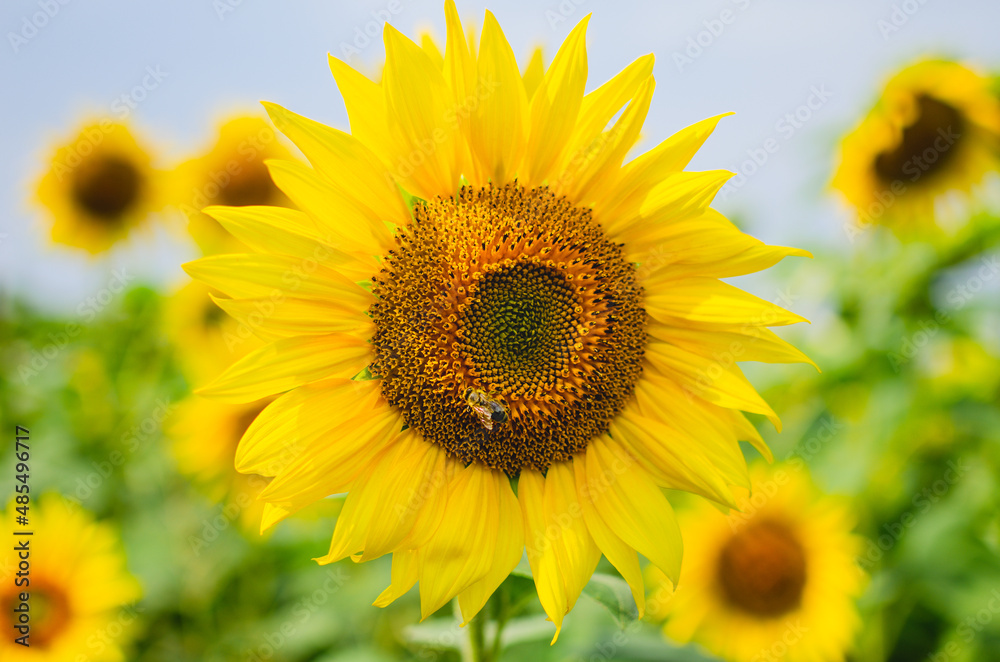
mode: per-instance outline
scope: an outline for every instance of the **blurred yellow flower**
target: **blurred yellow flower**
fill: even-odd
[[[182,370],[191,384],[200,384],[216,377],[235,360],[260,347],[262,343],[255,332],[259,330],[252,325],[255,318],[241,321],[227,315],[212,299],[212,289],[196,281],[187,284],[170,297],[166,304],[164,326],[175,349],[175,354]]]
[[[648,570],[654,590],[649,601],[651,617],[667,618],[663,633],[677,642],[696,641],[724,659],[739,662],[766,660],[831,662],[843,660],[860,623],[855,601],[863,586],[864,575],[856,563],[861,540],[851,533],[853,520],[845,500],[820,494],[810,481],[804,463],[799,460],[769,468],[760,463],[751,470],[753,493],[737,499],[741,511],[726,516],[704,502],[677,514],[685,541],[685,562],[675,591],[661,572],[652,567]]]
[[[237,405],[221,405],[193,395],[180,403],[168,430],[172,451],[180,471],[191,478],[215,501],[223,503],[223,513],[229,521],[239,521],[244,528],[253,527],[261,521],[263,503],[256,498],[269,481],[259,475],[245,475],[236,471],[233,460],[238,442],[252,422],[269,400]]]
[[[37,199],[50,213],[53,219],[51,237],[54,242],[81,248],[93,254],[101,253],[128,235],[130,231],[144,222],[150,214],[163,208],[167,200],[162,173],[153,169],[151,156],[137,141],[127,126],[106,119],[85,125],[74,139],[55,150],[49,170],[38,183]]]
[[[917,63],[902,70],[888,82],[879,101],[857,128],[842,140],[840,163],[831,183],[857,211],[859,225],[886,224],[902,235],[920,234],[936,227],[941,215],[938,208],[947,193],[961,193],[969,200],[989,172],[997,172],[1000,143],[1000,100],[991,92],[989,80],[973,70],[954,62],[932,60]]]
[[[31,594],[27,601],[30,617],[28,647],[15,643],[15,630],[8,626],[0,642],[0,660],[17,660],[21,662],[60,662],[82,659],[104,662],[125,660],[121,649],[130,639],[138,617],[135,605],[130,604],[140,597],[139,585],[127,571],[125,558],[120,541],[109,525],[96,522],[91,515],[55,494],[47,494],[30,502],[28,513],[29,526],[14,529],[15,514],[13,501],[1,515],[4,546],[2,556],[3,580],[0,584],[0,608],[7,623],[17,623],[25,592]],[[23,529],[32,531],[34,535],[17,537],[12,534]],[[15,551],[15,540],[28,546],[28,551]],[[28,570],[18,564],[27,560]]]
[[[206,254],[246,249],[212,219],[200,212],[204,207],[217,204],[235,206],[262,205],[289,206],[289,200],[274,184],[263,161],[269,159],[291,159],[291,153],[279,140],[272,126],[259,116],[236,116],[221,124],[215,144],[204,155],[181,164],[175,171],[175,201],[189,219],[189,232]]]
[[[732,173],[682,171],[722,116],[699,122],[623,166],[645,119],[654,88],[651,55],[640,58],[605,85],[587,95],[586,18],[571,33],[530,95],[497,19],[487,12],[477,54],[466,38],[453,1],[446,2],[447,44],[441,57],[385,26],[386,65],[379,85],[335,58],[330,61],[352,122],[350,135],[266,103],[274,123],[304,152],[313,168],[291,161],[270,162],[270,174],[299,210],[261,207],[205,210],[256,253],[207,257],[185,266],[194,277],[228,295],[219,305],[241,320],[257,313],[260,329],[277,339],[234,364],[201,394],[240,404],[282,393],[251,425],[237,449],[237,469],[275,477],[263,492],[265,527],[330,494],[349,492],[323,563],[393,554],[392,583],[375,604],[387,604],[419,582],[422,615],[428,616],[456,596],[465,622],[475,616],[526,551],[542,606],[558,630],[604,554],[628,581],[641,611],[644,592],[637,551],[673,578],[679,573],[682,540],[663,487],[689,490],[720,504],[733,504],[731,486],[750,486],[738,439],[769,451],[740,409],[778,419],[737,368],[736,361],[797,362],[809,360],[766,328],[803,319],[718,280],[767,268],[799,249],[768,246],[743,234],[708,204]]]

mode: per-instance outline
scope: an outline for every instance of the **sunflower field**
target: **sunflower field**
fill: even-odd
[[[296,4],[211,0],[156,4],[13,0],[0,9],[6,35],[0,245],[0,531],[0,662],[499,662],[1000,662],[1000,5],[983,1],[613,3],[605,0],[389,1]]]

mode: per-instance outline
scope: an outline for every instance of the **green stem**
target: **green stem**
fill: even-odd
[[[484,632],[486,620],[485,608],[471,620],[469,624],[469,638],[471,657],[471,662],[489,662],[489,657],[487,657],[484,644],[485,636]]]
[[[493,662],[498,662],[500,658],[502,647],[502,636],[503,630],[510,616],[510,592],[506,581],[501,584],[498,590],[497,601],[496,628],[490,657]]]
[[[502,652],[502,636],[505,626],[516,611],[511,609],[511,596],[509,587],[505,580],[488,603],[468,624],[469,634],[469,645],[467,649],[470,662],[499,662]],[[485,633],[488,616],[492,611],[495,622],[495,627],[491,643],[487,646]]]

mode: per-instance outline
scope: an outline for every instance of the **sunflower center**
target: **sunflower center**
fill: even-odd
[[[258,161],[251,161],[243,164],[239,171],[232,175],[230,182],[219,191],[219,199],[221,204],[231,206],[266,205],[272,203],[279,196],[279,191],[274,183],[265,165]]]
[[[921,95],[916,98],[917,111],[915,120],[903,129],[899,144],[893,149],[881,152],[875,159],[875,171],[879,178],[887,183],[902,180],[914,181],[918,178],[930,176],[945,169],[945,165],[952,160],[965,132],[966,124],[964,116],[953,106],[927,95]]]
[[[373,279],[376,362],[371,367],[382,379],[383,396],[402,411],[407,424],[466,463],[476,461],[516,476],[525,466],[544,470],[553,462],[567,460],[603,431],[625,404],[641,371],[646,319],[633,265],[624,259],[620,247],[607,239],[587,209],[578,208],[544,188],[526,189],[511,183],[503,188],[464,188],[454,197],[415,206],[413,223],[397,235],[398,247],[387,256],[382,272]]]
[[[539,380],[553,382],[556,376],[570,367],[575,331],[574,319],[577,302],[575,292],[558,269],[529,262],[520,262],[485,271],[479,282],[476,293],[461,318],[464,333],[463,352],[479,369],[481,377],[503,391],[515,391],[524,384]]]
[[[785,524],[772,521],[750,523],[746,528],[732,537],[723,548],[719,556],[717,568],[719,582],[726,599],[734,606],[752,614],[765,617],[777,617],[800,606],[807,575],[805,551],[797,538]]]
[[[74,175],[72,187],[73,198],[82,209],[98,219],[110,222],[118,220],[135,202],[139,197],[143,182],[142,177],[136,167],[127,160],[117,156],[108,155],[95,157],[79,165]]]
[[[66,628],[70,621],[71,613],[69,601],[64,591],[60,588],[46,582],[39,582],[33,579],[31,588],[24,591],[31,594],[28,601],[30,624],[30,645],[46,649]],[[18,619],[19,613],[13,610],[21,604],[19,597],[21,589],[0,597],[0,610],[12,617],[14,626],[23,625]]]

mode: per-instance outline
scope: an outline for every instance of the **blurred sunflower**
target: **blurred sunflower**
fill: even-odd
[[[0,640],[0,659],[27,662],[62,662],[66,660],[88,659],[97,662],[124,660],[122,648],[137,617],[135,609],[126,606],[140,597],[139,585],[127,571],[125,558],[119,539],[108,525],[96,522],[88,513],[70,505],[57,495],[47,494],[32,503],[28,510],[31,529],[29,586],[15,586],[12,575],[20,560],[12,542],[4,545],[3,566],[7,571],[4,581],[0,583],[0,609],[10,623],[21,592],[30,592],[30,647],[16,644],[10,628]],[[5,544],[13,540],[14,502],[2,514]]]
[[[168,197],[161,183],[162,173],[153,169],[151,156],[137,141],[126,125],[103,120],[84,126],[73,140],[55,150],[49,170],[38,183],[37,199],[53,216],[51,235],[54,242],[81,248],[93,254],[105,251],[146,220],[150,214],[163,208]]]
[[[269,400],[238,405],[221,405],[193,395],[180,403],[169,429],[172,451],[181,472],[191,477],[215,501],[222,503],[235,514],[229,519],[238,519],[247,529],[261,521],[263,504],[256,498],[268,481],[259,475],[245,475],[236,471],[233,460],[238,442],[254,419]]]
[[[676,642],[697,641],[722,658],[736,662],[763,660],[842,661],[861,622],[854,603],[863,586],[863,575],[856,562],[861,540],[851,533],[853,521],[845,501],[820,494],[810,480],[802,463],[771,466],[757,465],[752,472],[753,498],[745,494],[737,501],[742,511],[726,516],[704,502],[678,514],[686,545],[686,560],[675,591],[663,573],[651,567],[648,572],[654,591],[650,600],[650,616],[668,618],[663,633]]]
[[[313,167],[282,161],[268,163],[274,180],[299,209],[212,207],[205,211],[257,253],[208,257],[185,266],[190,274],[229,296],[221,305],[236,315],[265,308],[259,327],[275,340],[236,363],[201,393],[237,404],[284,392],[252,422],[237,451],[237,469],[276,477],[262,493],[268,525],[330,494],[349,492],[324,564],[350,556],[360,562],[393,552],[392,583],[376,602],[386,605],[418,582],[424,618],[456,596],[466,622],[476,614],[527,551],[542,607],[559,629],[603,553],[628,581],[641,611],[645,599],[637,551],[675,578],[680,569],[681,535],[662,487],[690,490],[720,504],[733,504],[731,485],[749,486],[740,439],[769,451],[740,409],[777,418],[735,365],[737,359],[776,362],[809,361],[766,328],[803,319],[718,280],[766,268],[802,250],[767,246],[745,235],[707,205],[732,173],[682,171],[722,116],[699,122],[625,165],[650,105],[653,56],[642,57],[587,96],[586,18],[574,29],[530,94],[496,18],[487,12],[478,50],[465,38],[453,1],[446,4],[447,42],[440,62],[390,26],[385,27],[386,65],[379,85],[332,57],[331,67],[346,101],[352,135],[267,104],[274,123],[306,154]]]
[[[884,224],[903,234],[925,231],[935,226],[939,216],[937,207],[944,195],[954,191],[971,197],[987,174],[997,170],[1000,145],[1000,100],[991,92],[988,78],[958,63],[934,60],[917,63],[904,69],[888,82],[877,104],[857,128],[842,140],[839,166],[831,183],[857,211],[861,225]]]
[[[175,348],[175,354],[182,370],[191,383],[198,384],[216,377],[235,360],[260,347],[262,343],[249,325],[253,320],[238,320],[227,315],[212,299],[212,290],[200,282],[190,282],[170,297],[165,306],[165,329]]]
[[[218,136],[212,148],[202,156],[183,163],[175,170],[177,203],[188,217],[190,234],[206,254],[246,249],[239,244],[212,219],[200,212],[206,206],[219,204],[233,206],[260,205],[290,206],[289,200],[274,184],[263,161],[269,159],[291,159],[291,153],[278,139],[273,127],[262,118],[254,116],[236,116],[222,123],[218,130]]]

